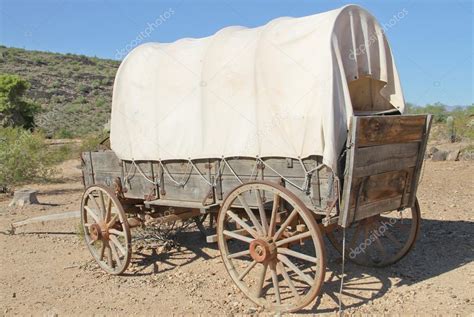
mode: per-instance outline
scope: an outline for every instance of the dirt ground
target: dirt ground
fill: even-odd
[[[9,315],[119,315],[212,314],[225,315],[257,313],[258,309],[238,291],[229,278],[219,256],[216,245],[206,243],[197,230],[182,233],[179,240],[182,250],[158,254],[148,250],[134,251],[131,265],[124,276],[110,276],[103,273],[92,259],[78,232],[78,218],[25,226],[18,229],[15,235],[0,234],[0,314]],[[474,308],[474,163],[469,161],[451,162],[428,162],[425,165],[418,196],[420,201],[423,219],[419,238],[415,247],[407,257],[389,268],[377,269],[364,268],[350,263],[346,264],[345,288],[343,294],[344,309],[347,314],[389,314],[473,315]],[[63,183],[26,186],[38,189],[41,204],[17,209],[9,208],[7,196],[0,200],[0,231],[6,232],[12,222],[39,215],[78,210],[82,189],[76,160],[64,164]],[[326,247],[328,256],[326,280],[320,295],[314,303],[301,312],[309,314],[320,313],[335,314],[338,306],[337,299],[340,282],[341,259],[327,242]]]

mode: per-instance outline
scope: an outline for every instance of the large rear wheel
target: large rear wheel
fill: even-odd
[[[401,211],[393,211],[380,214],[355,222],[351,226],[346,229],[346,257],[353,262],[363,266],[376,267],[384,267],[395,263],[407,255],[414,245],[419,231],[421,217],[418,201],[416,201],[413,208],[407,208]],[[339,227],[333,231],[327,233],[327,237],[338,252],[342,254],[342,247],[343,229]]]
[[[231,278],[243,293],[256,304],[275,312],[291,312],[301,309],[313,301],[318,294],[324,281],[325,269],[325,254],[321,233],[313,215],[299,199],[286,188],[270,182],[250,182],[237,187],[225,199],[218,216],[217,232],[219,247],[224,264]]]

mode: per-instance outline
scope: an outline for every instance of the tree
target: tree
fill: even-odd
[[[0,126],[7,127],[7,126],[20,127],[31,129],[34,125],[34,115],[40,110],[39,106],[32,102],[24,99],[24,94],[30,86],[27,81],[16,75],[4,74],[0,74]]]

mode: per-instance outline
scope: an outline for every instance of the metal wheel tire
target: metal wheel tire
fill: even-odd
[[[320,291],[325,275],[325,254],[322,235],[313,215],[306,207],[301,200],[286,188],[271,182],[249,182],[236,187],[225,199],[218,215],[217,231],[218,243],[223,262],[232,280],[250,300],[268,310],[276,312],[293,312],[303,308],[313,301]]]
[[[117,275],[123,273],[129,265],[132,251],[131,248],[131,236],[129,227],[125,213],[119,200],[109,188],[101,185],[90,185],[85,191],[82,198],[81,207],[81,222],[84,233],[84,239],[89,250],[93,257],[103,270],[110,274]]]
[[[421,216],[417,199],[413,208],[407,208],[402,211],[394,211],[373,216],[356,222],[346,229],[346,258],[355,263],[363,266],[374,267],[385,267],[395,263],[407,255],[414,245],[419,232]],[[338,227],[333,231],[327,233],[327,237],[338,252],[342,255],[342,228]]]

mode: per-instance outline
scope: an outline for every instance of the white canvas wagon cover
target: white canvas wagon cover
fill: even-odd
[[[113,96],[111,128],[111,147],[119,158],[125,160],[159,160],[213,158],[241,156],[256,157],[282,157],[303,158],[313,155],[323,155],[323,163],[336,170],[338,157],[346,139],[349,119],[354,113],[349,91],[349,82],[368,76],[384,83],[379,94],[402,113],[404,109],[404,101],[394,61],[383,30],[372,15],[358,6],[350,5],[336,10],[300,18],[278,18],[259,28],[228,27],[209,37],[198,39],[183,39],[170,44],[148,43],[135,48],[123,61],[116,75]]]

